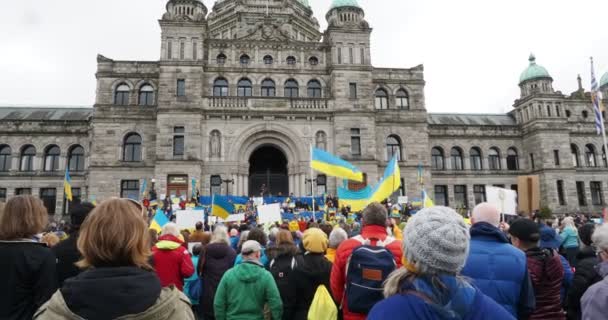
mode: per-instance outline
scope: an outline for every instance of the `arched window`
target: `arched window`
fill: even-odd
[[[136,133],[131,133],[126,136],[124,140],[123,151],[123,161],[128,162],[138,162],[142,160],[142,149],[141,151],[142,140],[140,135]]]
[[[118,85],[115,91],[114,98],[114,104],[117,105],[128,105],[129,103],[129,98],[130,88],[128,85],[124,84],[119,84],[121,85]]]
[[[322,96],[322,87],[319,81],[317,80],[313,80],[309,81],[307,86],[308,96],[310,98],[321,98]]]
[[[397,108],[407,110],[410,108],[409,103],[409,97],[407,93],[404,89],[399,89],[396,94],[396,104]]]
[[[470,151],[470,160],[471,170],[478,171],[483,169],[482,158],[481,150],[477,147],[473,147]]]
[[[290,65],[295,65],[297,60],[296,59],[294,56],[288,56],[286,60],[287,64]]]
[[[519,170],[518,154],[515,148],[509,148],[507,152],[507,170]]]
[[[142,106],[150,106],[154,105],[154,89],[151,85],[147,84],[141,87],[139,91],[139,105]]]
[[[442,149],[438,147],[434,147],[432,150],[431,154],[432,158],[432,169],[437,170],[444,170],[444,156],[443,151]]]
[[[316,57],[314,56],[309,58],[309,64],[312,65],[318,65],[319,63],[319,59]]]
[[[266,79],[262,81],[261,86],[261,96],[266,97],[274,97],[276,94],[276,89],[275,82],[270,79]]]
[[[267,56],[264,56],[263,61],[265,65],[269,65],[273,64],[273,57],[269,55],[265,55]]]
[[[242,56],[241,54],[240,60],[240,64],[244,66],[249,64],[250,60],[250,57],[248,55],[244,54]]]
[[[297,81],[293,79],[290,79],[285,82],[285,88],[284,86],[285,93],[285,97],[294,98],[295,98],[299,96],[299,86]]]
[[[73,171],[76,172],[80,171],[84,171],[84,161],[85,157],[84,153],[84,149],[81,145],[77,145],[73,147],[70,150],[68,157],[68,161],[69,171]]]
[[[498,149],[499,148],[494,147],[492,148],[491,148],[488,155],[489,165],[489,169],[492,170],[500,170],[501,168],[500,157],[500,153]]]
[[[451,149],[451,160],[452,170],[457,170],[459,171],[464,169],[463,160],[462,150],[457,147],[455,147]]]
[[[573,163],[575,167],[580,167],[579,149],[578,148],[575,144],[571,144],[571,151]]]
[[[585,153],[586,165],[589,167],[595,167],[597,166],[596,159],[596,153],[595,148],[593,145],[589,144],[585,146]]]
[[[216,61],[217,59],[217,64],[222,65],[224,65],[226,61],[227,58],[225,54],[221,53],[217,56]]]
[[[375,108],[378,110],[383,110],[388,109],[388,95],[386,90],[382,89],[378,89],[375,93]]]
[[[0,146],[0,172],[6,172],[10,171],[11,167],[11,163],[12,157],[11,155],[12,151],[10,147],[6,145],[2,146]]]
[[[242,97],[248,97],[252,96],[252,83],[249,79],[245,78],[244,78],[240,80],[239,81],[237,85],[237,96]]]
[[[387,160],[391,160],[394,157],[396,157],[398,162],[402,160],[401,155],[401,144],[400,139],[396,136],[392,135],[387,137],[386,141],[387,155]]]
[[[34,147],[30,145],[23,147],[20,158],[20,171],[32,171],[34,170],[33,166],[34,158],[36,155],[36,151],[35,147]]]
[[[56,171],[59,169],[59,165],[60,149],[58,146],[54,145],[47,147],[47,148],[44,155],[44,171],[50,172],[51,171]]]
[[[214,81],[213,90],[213,96],[219,97],[223,97],[228,96],[229,89],[228,82],[225,78],[218,78]]]

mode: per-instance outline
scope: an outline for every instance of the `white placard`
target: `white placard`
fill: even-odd
[[[180,211],[176,211],[176,224],[180,230],[185,229],[189,229],[194,228],[197,222],[204,222],[204,210],[182,210]]]
[[[274,204],[258,206],[257,211],[258,211],[259,223],[262,224],[273,223],[278,221],[278,222],[282,221],[280,204],[276,203]]]
[[[233,215],[229,215],[229,217],[225,220],[218,217],[218,221],[223,222],[240,222],[245,220],[245,214],[231,214]]]
[[[487,202],[492,204],[500,210],[502,214],[511,215],[517,215],[517,193],[513,190],[506,189],[490,186],[486,186],[486,190]]]
[[[398,204],[407,204],[409,199],[408,198],[407,196],[399,196],[398,199]]]
[[[263,197],[254,197],[253,200],[254,205],[257,206],[262,206],[264,202],[263,199],[264,201]]]

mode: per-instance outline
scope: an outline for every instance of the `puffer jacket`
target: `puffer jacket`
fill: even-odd
[[[73,278],[67,280],[62,288],[55,293],[50,300],[37,311],[33,319],[38,320],[105,320],[109,319],[132,320],[190,320],[194,319],[188,299],[183,293],[174,287],[161,288],[158,277],[152,272],[147,271],[134,267],[111,267],[90,269]]]
[[[227,243],[212,243],[207,246],[199,259],[199,276],[201,277],[203,285],[203,290],[199,300],[204,319],[211,320],[215,319],[214,314],[214,298],[219,284],[226,271],[233,267],[236,256],[236,252]]]
[[[562,309],[560,292],[564,276],[564,270],[558,253],[554,250],[534,248],[526,251],[527,260],[529,273],[533,284],[536,300],[536,308],[529,318],[531,320],[541,320],[550,319],[555,320],[566,319]]]
[[[190,277],[194,272],[194,267],[192,263],[191,257],[187,249],[183,247],[183,241],[171,235],[164,235],[159,238],[159,242],[152,248],[155,269],[160,279],[162,286],[165,287],[172,285],[176,286],[179,290],[183,290],[184,283],[184,279]]]
[[[577,257],[577,263],[571,286],[568,292],[566,302],[567,318],[570,320],[581,320],[581,304],[580,300],[589,287],[603,279],[597,272],[596,267],[599,263],[599,261],[594,250],[590,247],[584,247],[579,253]]]

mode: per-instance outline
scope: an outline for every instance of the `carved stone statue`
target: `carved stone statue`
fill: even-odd
[[[326,139],[326,135],[323,131],[319,131],[316,135],[316,148],[323,150],[326,150],[326,146],[327,144]]]
[[[210,151],[211,157],[220,157],[221,153],[221,139],[220,132],[216,130],[211,133],[210,146]]]

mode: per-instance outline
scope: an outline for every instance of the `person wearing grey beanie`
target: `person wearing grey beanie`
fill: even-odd
[[[409,220],[404,231],[402,246],[404,257],[404,267],[394,271],[386,281],[384,288],[385,299],[376,304],[369,313],[367,320],[392,319],[459,319],[472,320],[491,319],[495,320],[515,319],[510,313],[459,275],[468,257],[470,237],[468,227],[463,218],[451,208],[437,206],[421,210]]]

